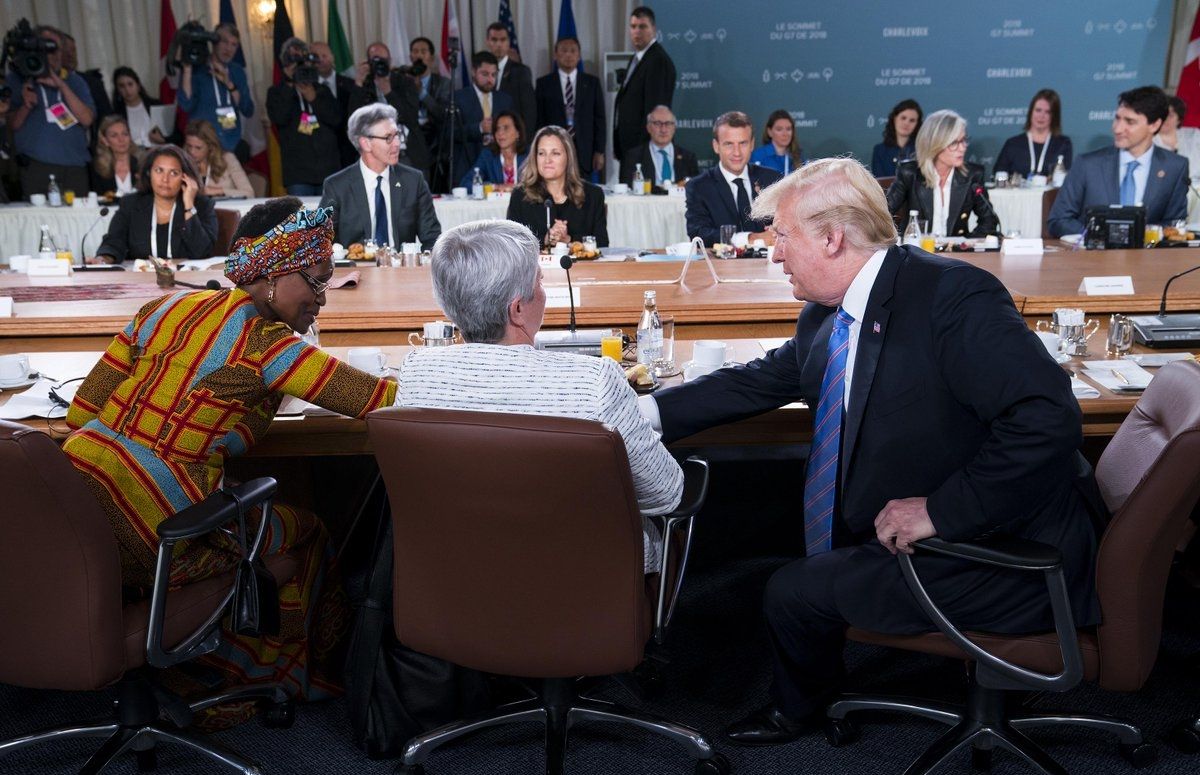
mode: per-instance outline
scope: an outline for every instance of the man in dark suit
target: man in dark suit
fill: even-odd
[[[410,57],[411,67],[407,73],[418,89],[418,120],[431,154],[435,161],[435,165],[441,151],[439,140],[451,94],[450,81],[438,72],[438,62],[435,56],[436,49],[430,39],[423,37],[413,38],[410,47]],[[423,72],[417,75],[414,71],[419,70],[423,65]]]
[[[340,161],[340,167],[345,167],[357,160],[358,154],[345,132],[346,122],[351,112],[349,108],[351,95],[356,87],[354,80],[335,71],[332,51],[328,43],[319,41],[311,44],[310,51],[318,57],[317,67],[320,84],[325,85],[337,101],[341,118],[337,125],[333,127],[337,132]]]
[[[471,57],[472,87],[455,91],[454,100],[458,110],[458,124],[455,129],[453,169],[452,180],[459,180],[463,173],[473,166],[484,146],[492,142],[492,117],[504,111],[515,111],[515,105],[510,95],[496,90],[497,59],[489,51],[478,51]]]
[[[741,248],[759,238],[772,244],[774,235],[766,230],[766,223],[750,217],[751,204],[763,189],[779,180],[782,176],[775,170],[760,166],[749,166],[748,162],[753,148],[753,126],[747,114],[732,110],[718,117],[713,126],[713,150],[718,154],[718,164],[691,179],[686,186],[686,226],[689,239],[699,237],[709,246],[720,242],[720,226],[734,225],[733,244]]]
[[[1047,220],[1048,230],[1054,236],[1083,233],[1087,208],[1095,206],[1144,204],[1147,223],[1166,224],[1186,219],[1189,166],[1187,158],[1154,146],[1153,141],[1168,113],[1168,97],[1159,87],[1144,86],[1120,94],[1113,124],[1114,146],[1085,154],[1076,159],[1057,197]]]
[[[903,579],[894,553],[913,553],[913,541],[936,536],[952,541],[1007,535],[1046,543],[1061,551],[1074,617],[1081,627],[1100,618],[1093,580],[1097,521],[1105,517],[1091,473],[1077,450],[1082,441],[1081,413],[1066,376],[1029,329],[1004,286],[984,269],[895,244],[896,232],[882,191],[869,171],[854,159],[818,159],[764,194],[754,207],[755,217],[772,217],[777,239],[773,260],[782,264],[797,299],[806,301],[793,339],[748,365],[725,369],[643,399],[643,413],[660,422],[666,444],[711,426],[750,417],[803,398],[814,408],[814,435],[796,519],[802,520],[807,556],[781,568],[768,583],[763,601],[773,654],[773,702],[729,729],[730,738],[745,745],[787,742],[816,727],[842,673],[841,653],[846,625],[901,635],[935,631]],[[961,629],[1014,633],[1054,629],[1043,577],[920,552],[913,563],[934,600]]]
[[[376,42],[367,47],[367,59],[356,66],[356,86],[350,98],[348,108],[352,114],[359,108],[374,102],[383,102],[392,106],[397,111],[397,121],[403,132],[401,162],[420,170],[428,181],[432,165],[432,157],[419,123],[419,91],[410,78],[391,68],[390,50],[383,42]]]
[[[649,142],[636,146],[627,153],[620,164],[620,183],[631,184],[639,163],[645,180],[650,180],[656,185],[661,186],[695,177],[699,172],[695,154],[673,142],[676,129],[676,119],[669,107],[660,104],[647,117],[646,126],[651,138]]]
[[[629,30],[631,43],[636,52],[626,70],[614,104],[614,134],[613,153],[615,159],[622,159],[627,151],[649,139],[645,126],[645,117],[658,105],[672,106],[676,77],[675,67],[670,57],[657,41],[656,19],[653,11],[649,7],[641,6],[632,10]]]
[[[400,132],[394,107],[380,103],[371,103],[355,111],[348,120],[348,132],[360,155],[359,162],[327,178],[324,184],[321,206],[333,206],[336,223],[335,241],[347,246],[368,239],[397,248],[406,242],[420,242],[428,250],[442,233],[428,185],[420,171],[398,163],[400,148]]]
[[[557,40],[555,47],[555,61],[557,65],[555,72],[538,79],[536,87],[537,113],[538,117],[536,126],[527,126],[527,131],[531,136],[535,129],[550,125],[556,125],[567,129],[573,139],[580,168],[585,178],[593,172],[604,168],[606,126],[603,91],[599,78],[579,71],[580,49],[578,40],[572,36]]]
[[[531,132],[533,127],[537,126],[537,107],[532,72],[528,66],[510,58],[511,41],[507,28],[499,22],[494,22],[487,27],[486,47],[497,61],[496,91],[505,93],[512,98],[516,110],[524,122],[527,130]]]

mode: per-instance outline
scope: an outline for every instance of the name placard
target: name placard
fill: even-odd
[[[13,313],[13,297],[0,297],[0,317],[11,317]]]
[[[59,276],[63,277],[70,276],[72,272],[72,267],[69,261],[62,260],[55,258],[30,258],[27,267],[27,274],[30,276]]]
[[[570,306],[570,299],[568,296],[567,287],[565,285],[546,287],[546,308],[565,308]],[[580,288],[574,286],[572,289],[576,308],[581,308]]]
[[[1002,246],[1002,252],[1007,255],[1042,255],[1044,251],[1043,239],[1039,238],[1021,238],[1013,237],[1004,239]]]
[[[1089,296],[1130,295],[1135,293],[1131,276],[1103,276],[1099,277],[1085,277],[1077,290]]]

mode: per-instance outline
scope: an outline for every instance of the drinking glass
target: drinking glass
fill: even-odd
[[[662,347],[660,356],[652,365],[655,377],[668,377],[679,373],[679,369],[675,363],[673,355],[674,351],[674,336],[675,318],[671,315],[661,315],[660,320],[662,324]]]
[[[725,258],[732,255],[732,241],[736,230],[736,226],[732,224],[720,225],[720,241],[724,248],[720,257]]]
[[[609,334],[602,337],[601,342],[601,353],[603,357],[608,357],[620,363],[623,358],[623,337],[620,329],[613,329]]]
[[[1130,351],[1132,346],[1134,333],[1132,320],[1123,314],[1112,314],[1108,330],[1107,353],[1109,357],[1118,358],[1122,357]]]

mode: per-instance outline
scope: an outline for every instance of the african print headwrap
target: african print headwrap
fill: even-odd
[[[331,207],[311,209],[301,209],[261,237],[241,237],[233,243],[225,264],[225,276],[238,285],[250,283],[261,277],[273,277],[290,273],[316,264],[331,257],[334,228]]]

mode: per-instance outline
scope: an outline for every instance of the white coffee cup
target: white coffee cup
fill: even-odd
[[[696,366],[704,368],[719,368],[726,360],[727,346],[724,341],[714,340],[697,340],[693,345],[693,362]]]
[[[30,372],[28,355],[24,354],[11,354],[0,356],[0,384],[14,384],[22,382],[28,379]]]
[[[1037,336],[1051,356],[1057,358],[1060,352],[1060,348],[1061,344],[1059,336],[1055,333],[1051,332],[1037,331]]]
[[[378,347],[360,347],[347,350],[347,362],[353,367],[371,374],[379,374],[387,367],[387,355]]]
[[[39,207],[45,206],[47,201],[46,195],[38,193],[30,194],[30,201],[32,205]]]
[[[613,186],[613,190],[614,194],[621,195],[628,194],[630,190],[628,184],[618,183]]]
[[[454,199],[466,199],[468,196],[468,189],[464,187],[454,187],[451,192]]]
[[[27,272],[30,256],[22,254],[23,255],[14,255],[9,257],[9,266],[11,270],[22,273]]]
[[[99,207],[98,193],[90,190],[87,195],[86,201],[88,206],[93,207]]]
[[[569,246],[564,242],[557,242],[551,251],[553,256],[559,257],[566,256],[569,252]]]
[[[454,334],[454,327],[452,323],[448,321],[435,321],[423,324],[424,339],[442,339],[453,338]]]

